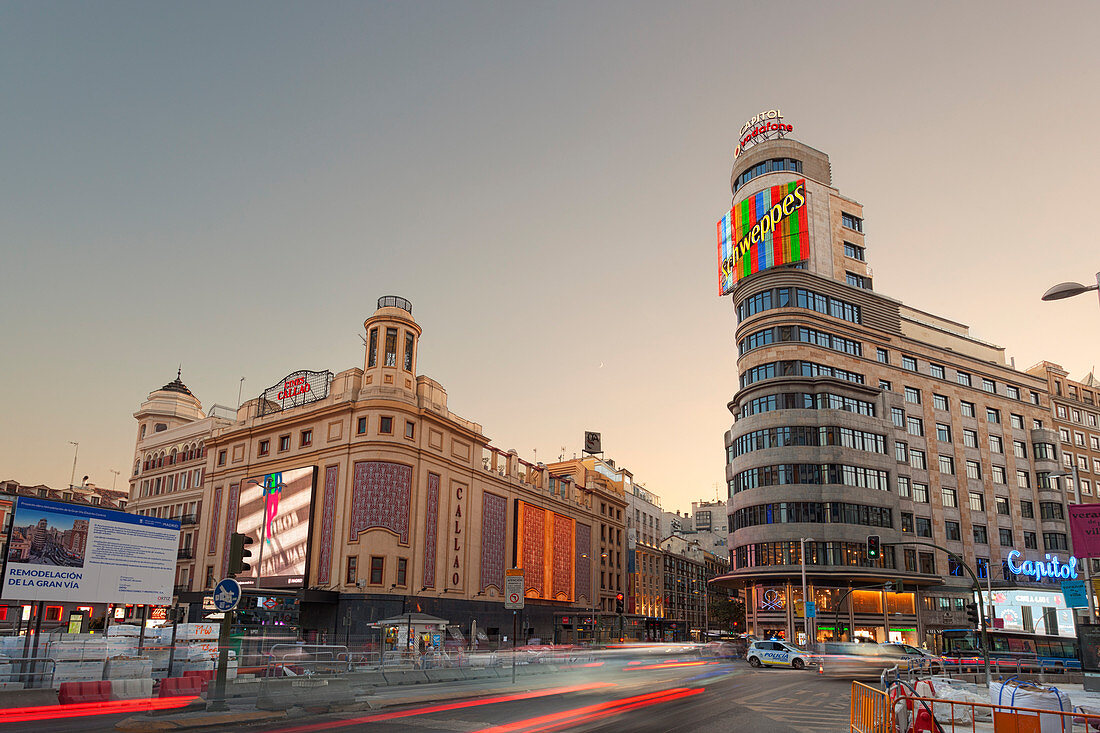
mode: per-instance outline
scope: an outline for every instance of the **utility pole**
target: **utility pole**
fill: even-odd
[[[74,446],[74,456],[71,476],[70,481],[70,488],[74,486],[78,452],[79,448],[79,443],[77,442],[69,441],[70,444]]]

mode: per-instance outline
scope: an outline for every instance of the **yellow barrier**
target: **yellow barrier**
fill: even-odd
[[[893,730],[893,712],[888,693],[858,682],[852,682],[850,709],[850,733],[886,733]]]

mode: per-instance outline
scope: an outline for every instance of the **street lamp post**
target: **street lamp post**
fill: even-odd
[[[806,570],[805,547],[805,542],[813,542],[813,538],[805,537],[800,538],[800,551],[803,613],[805,642],[808,646],[810,642],[810,624],[809,617],[806,612],[807,596],[807,583]]]
[[[1089,291],[1098,290],[1098,299],[1100,299],[1100,272],[1096,272],[1097,285],[1086,286],[1075,282],[1063,282],[1049,288],[1042,296],[1042,300],[1047,301],[1059,300],[1075,296]]]

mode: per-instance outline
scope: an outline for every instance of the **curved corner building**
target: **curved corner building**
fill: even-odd
[[[810,633],[819,641],[856,638],[933,643],[939,630],[966,626],[964,604],[973,600],[971,581],[945,552],[915,542],[935,543],[959,554],[984,577],[992,561],[994,590],[1039,592],[1007,570],[1006,555],[1016,549],[1023,559],[1042,560],[1045,554],[1069,555],[1063,493],[1049,475],[1059,470],[1045,381],[1005,364],[1004,349],[970,337],[967,326],[908,307],[873,290],[861,206],[834,188],[828,155],[789,138],[762,141],[739,154],[732,173],[733,208],[718,224],[721,294],[731,294],[737,322],[739,388],[728,405],[735,421],[725,436],[731,571],[715,583],[743,591],[749,632],[804,642],[801,613],[803,537],[810,598],[817,604]],[[1071,612],[1037,610],[1027,622],[1033,631],[1073,633]],[[881,537],[882,556],[874,561],[867,556],[868,535]]]

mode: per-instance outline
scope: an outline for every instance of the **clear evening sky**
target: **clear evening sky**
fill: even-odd
[[[732,152],[742,122],[761,110],[779,106],[798,139],[831,155],[835,186],[865,205],[868,255],[877,291],[970,325],[975,336],[1006,346],[1020,369],[1046,357],[1080,378],[1099,360],[1100,314],[1095,296],[1041,304],[1040,293],[1059,280],[1089,282],[1100,265],[1095,212],[1100,75],[1095,39],[1100,6],[1083,3],[471,3],[46,3],[0,3],[0,242],[4,316],[0,321],[0,478],[62,486],[69,482],[73,440],[81,444],[76,476],[125,487],[136,431],[132,413],[149,392],[171,380],[182,362],[184,380],[205,404],[236,405],[240,376],[248,399],[296,368],[339,370],[362,365],[361,327],[381,294],[407,296],[424,331],[418,366],[448,389],[452,411],[483,424],[494,445],[545,461],[579,452],[584,429],[602,431],[606,452],[676,509],[724,485],[723,432],[732,422],[725,405],[737,387],[731,301],[717,297],[715,222],[729,208]]]

